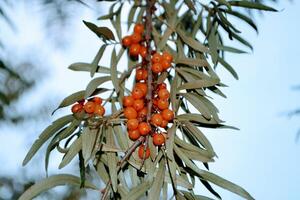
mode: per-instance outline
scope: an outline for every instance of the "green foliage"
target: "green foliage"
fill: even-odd
[[[142,141],[132,142],[127,136],[124,126],[126,122],[123,116],[123,111],[117,109],[122,107],[122,97],[130,92],[130,83],[127,81],[138,62],[124,54],[125,50],[119,43],[122,38],[122,29],[121,16],[126,6],[130,8],[128,15],[128,30],[133,23],[142,23],[147,9],[144,1],[137,3],[122,3],[118,1],[112,3],[108,14],[97,18],[101,20],[109,20],[118,36],[116,39],[112,31],[105,27],[100,27],[89,22],[83,22],[105,43],[100,48],[92,63],[74,63],[69,68],[75,71],[90,72],[92,77],[97,76],[88,83],[86,90],[77,92],[65,98],[58,108],[69,106],[83,98],[88,99],[97,94],[110,91],[110,94],[104,103],[111,106],[112,113],[103,117],[82,113],[78,113],[58,119],[43,132],[33,145],[22,164],[27,163],[44,143],[52,138],[46,153],[46,166],[49,159],[50,152],[55,149],[65,154],[58,168],[66,166],[79,154],[81,181],[77,178],[66,178],[53,176],[32,187],[34,192],[25,192],[21,199],[29,199],[48,188],[61,184],[69,183],[84,187],[95,188],[85,181],[85,166],[94,167],[102,181],[107,184],[102,198],[121,199],[137,199],[144,197],[151,199],[167,199],[168,187],[172,187],[175,199],[212,199],[194,194],[195,178],[199,179],[203,186],[208,189],[215,198],[221,198],[211,185],[217,185],[246,199],[254,199],[251,195],[241,187],[209,171],[209,163],[214,161],[216,154],[210,142],[202,132],[201,128],[236,128],[224,125],[218,114],[219,112],[207,95],[208,91],[221,96],[226,97],[220,90],[224,85],[213,68],[220,64],[226,69],[238,80],[238,75],[224,57],[225,52],[240,54],[246,51],[226,45],[223,34],[225,32],[231,40],[237,40],[247,47],[252,48],[251,44],[241,37],[241,33],[231,21],[229,15],[234,16],[247,23],[256,31],[256,25],[248,15],[241,8],[274,11],[276,10],[259,2],[216,0],[204,5],[198,1],[160,1],[155,4],[158,11],[153,15],[152,34],[153,46],[158,51],[168,51],[174,56],[174,65],[168,73],[162,73],[157,82],[167,81],[171,88],[170,98],[172,109],[175,113],[175,118],[172,125],[167,128],[167,140],[165,145],[159,148],[154,146],[150,137],[148,142],[151,153],[150,159],[144,160],[139,159],[135,149]],[[110,68],[98,65],[104,52],[108,51],[107,45],[112,45]],[[128,60],[127,71],[121,72],[120,60],[125,55]],[[199,162],[204,164],[206,171],[198,167]],[[103,88],[105,83],[110,83],[110,87]],[[108,42],[115,39],[116,43]],[[64,143],[64,147],[59,146]]]

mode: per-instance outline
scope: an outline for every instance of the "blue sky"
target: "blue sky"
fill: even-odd
[[[259,35],[247,28],[241,24],[243,32],[254,47],[254,51],[249,54],[239,55],[228,54],[228,59],[239,74],[240,80],[234,80],[230,74],[222,68],[218,68],[217,71],[223,82],[230,87],[222,89],[228,98],[215,97],[214,103],[219,107],[221,116],[228,124],[233,125],[241,129],[240,131],[228,130],[205,130],[206,135],[211,141],[219,157],[211,166],[211,170],[219,175],[244,187],[257,199],[283,199],[296,200],[300,199],[299,185],[300,179],[300,144],[295,142],[296,133],[300,127],[299,118],[297,117],[291,119],[286,116],[288,112],[300,106],[300,91],[291,90],[292,86],[300,85],[298,59],[300,41],[299,37],[300,33],[299,12],[300,6],[299,2],[290,3],[286,2],[277,6],[280,12],[267,14],[255,17],[259,28]],[[25,55],[34,57],[40,65],[48,70],[47,76],[42,83],[29,93],[22,97],[23,106],[16,106],[18,110],[34,109],[31,102],[42,103],[50,94],[58,100],[71,93],[85,87],[89,79],[88,74],[84,75],[69,71],[66,67],[71,63],[80,61],[87,62],[91,61],[98,50],[99,40],[82,24],[81,20],[96,21],[96,14],[87,9],[80,9],[80,15],[76,15],[72,21],[72,34],[64,34],[64,39],[73,42],[61,50],[47,40],[41,21],[41,11],[38,6],[29,7],[24,4],[20,3],[15,14],[17,26],[22,28],[16,34],[8,30],[0,34],[8,38],[10,53],[18,58]],[[0,174],[22,174],[21,162],[27,150],[44,126],[57,117],[59,113],[47,120],[23,124],[19,127],[14,127],[9,124],[1,125],[0,140],[0,162],[7,164],[0,167]],[[34,162],[39,162],[37,157],[25,170],[29,173],[32,166],[37,167],[35,173],[43,173],[43,166]],[[237,196],[221,189],[217,188],[224,199],[242,199]],[[58,164],[54,162],[51,166],[51,173],[57,173],[56,168]],[[59,159],[59,155],[55,155],[54,160]],[[6,156],[10,150],[12,156]],[[202,192],[201,188],[196,189]]]

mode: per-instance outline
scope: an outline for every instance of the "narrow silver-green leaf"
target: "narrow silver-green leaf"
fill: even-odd
[[[91,64],[91,68],[90,72],[92,78],[93,77],[95,73],[98,69],[98,65],[104,53],[106,46],[107,45],[102,45],[98,52],[97,53],[94,59]]]
[[[125,200],[136,200],[140,199],[151,186],[153,184],[149,181],[145,181],[136,187],[132,189],[131,190],[128,194],[124,199]]]
[[[109,173],[113,189],[116,193],[117,189],[118,182],[117,169],[117,157],[116,153],[112,152],[107,152],[108,162]],[[111,126],[108,126],[108,128],[106,132],[106,136],[107,144],[113,146],[115,146],[114,140],[113,129]]]
[[[69,148],[68,152],[66,153],[61,162],[59,166],[59,170],[60,169],[64,167],[68,164],[69,164],[71,160],[75,157],[82,148],[82,138],[81,136],[75,140],[71,145]]]
[[[95,78],[89,82],[89,83],[86,88],[85,94],[85,98],[86,98],[93,94],[95,90],[96,90],[98,86],[106,82],[111,80],[111,77],[109,76],[103,76],[105,77],[101,77]]]
[[[151,188],[150,189],[149,193],[148,200],[158,200],[160,199],[160,195],[164,180],[165,174],[165,161],[166,160],[162,159],[159,164],[159,167],[156,175]]]
[[[209,49],[201,43],[202,42],[197,41],[191,37],[187,36],[183,30],[182,30],[178,27],[177,26],[176,31],[185,43],[194,49],[201,52],[208,52]]]
[[[86,167],[88,163],[88,162],[92,155],[93,150],[96,142],[98,129],[91,129],[88,127],[86,127],[82,132],[82,136],[81,134],[82,140],[82,154],[84,159],[84,163]]]

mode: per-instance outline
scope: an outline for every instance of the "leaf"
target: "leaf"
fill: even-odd
[[[183,58],[179,57],[178,59],[175,59],[175,63],[178,64],[183,64],[191,66],[200,66],[205,67],[209,65],[209,64],[206,60],[202,59],[188,58]]]
[[[217,24],[213,24],[215,25],[212,25],[212,28],[210,33],[208,37],[208,43],[211,57],[214,64],[217,64],[218,58],[218,53],[217,48],[219,41],[217,34],[216,36],[217,30]]]
[[[117,168],[117,157],[116,153],[112,152],[107,152],[107,156],[108,160],[107,159],[108,165],[110,178],[112,185],[113,191],[116,192],[117,190],[118,181]],[[113,128],[110,126],[108,126],[108,131],[107,129],[106,134],[107,144],[111,146],[115,146],[114,141]]]
[[[192,81],[185,83],[177,88],[177,90],[192,89],[201,88],[210,87],[215,85],[219,83],[219,81],[220,80],[216,79],[211,78],[210,80],[198,80]]]
[[[96,90],[98,86],[106,82],[111,80],[111,77],[109,76],[103,76],[105,77],[101,77],[95,78],[89,82],[89,84],[87,85],[84,97],[86,98],[92,95]]]
[[[228,9],[231,10],[231,6],[230,3],[227,2],[227,0],[216,0],[217,2],[223,5],[227,6]]]
[[[129,12],[128,17],[127,23],[128,29],[129,30],[133,21],[136,11],[138,7],[136,1],[133,6],[131,8]]]
[[[128,194],[124,199],[125,200],[136,200],[140,199],[151,186],[152,185],[150,181],[145,181],[136,187],[132,188]]]
[[[238,75],[230,64],[225,61],[224,59],[219,57],[219,59],[218,59],[221,64],[231,73],[233,77],[237,80],[239,79]]]
[[[119,94],[120,89],[119,87],[119,83],[117,75],[117,57],[116,53],[115,48],[114,48],[111,55],[111,78],[114,88],[117,94],[118,92]]]
[[[25,157],[22,164],[23,166],[27,164],[40,148],[46,141],[58,131],[73,120],[73,115],[67,115],[56,120],[41,133],[38,139],[34,142],[29,151]]]
[[[83,23],[92,31],[100,38],[102,38],[104,41],[109,40],[115,40],[114,34],[113,33],[109,28],[105,27],[99,27],[94,24],[83,20]]]
[[[185,3],[188,7],[190,9],[196,14],[196,10],[194,4],[191,0],[184,0]]]
[[[62,185],[67,185],[65,184],[72,185],[78,187],[80,186],[80,179],[79,177],[67,174],[58,174],[60,175],[55,175],[44,179],[37,183],[33,185],[29,188],[20,196],[18,200],[30,200],[32,199],[41,193],[50,189],[57,186]],[[99,189],[91,183],[87,181],[86,180],[84,187],[96,190]]]
[[[106,45],[102,45],[94,59],[91,64],[91,68],[90,73],[91,77],[93,77],[95,73],[98,69],[98,65],[100,61],[100,60],[102,57],[106,47]]]
[[[161,159],[157,173],[150,189],[148,199],[151,200],[158,200],[160,199],[160,195],[164,180],[165,174],[165,160],[163,159]]]
[[[84,160],[84,165],[87,166],[88,162],[92,155],[92,154],[95,144],[97,137],[98,129],[91,129],[88,127],[86,127],[82,132],[82,136],[81,134],[82,140],[82,153]]]
[[[243,54],[244,53],[249,53],[247,52],[233,47],[227,46],[218,46],[218,50],[225,51],[233,53]]]
[[[277,12],[277,10],[273,8],[257,2],[251,2],[244,0],[240,0],[242,1],[228,1],[228,3],[232,6],[248,8],[253,9],[263,10],[268,11],[272,11]]]
[[[92,64],[88,63],[79,62],[71,64],[68,68],[74,71],[84,71],[91,72]],[[106,74],[110,74],[110,68],[101,66],[98,65],[97,67],[97,71],[95,72]],[[119,71],[118,73],[120,73]]]
[[[188,36],[186,36],[185,32],[179,28],[176,28],[176,31],[185,43],[189,46],[198,51],[203,52],[208,52],[209,49],[201,43],[192,38]]]
[[[251,18],[239,12],[231,10],[221,10],[223,11],[238,18],[242,20],[248,24],[257,32],[258,32],[258,30],[256,25]]]
[[[71,160],[75,157],[82,148],[82,138],[81,136],[75,140],[71,145],[69,148],[68,152],[66,153],[61,162],[59,166],[59,170],[60,169],[64,167],[68,164],[69,164]]]
[[[209,120],[205,119],[201,114],[188,113],[190,114],[182,114],[177,116],[176,118],[180,121],[184,122],[185,121],[190,121],[199,123],[208,124],[219,124],[213,119]]]
[[[233,32],[231,33],[232,37],[233,37],[237,40],[244,45],[248,47],[252,50],[253,50],[253,48],[251,44],[246,40],[237,34]]]

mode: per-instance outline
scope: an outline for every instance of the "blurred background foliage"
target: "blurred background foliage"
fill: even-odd
[[[47,68],[38,68],[37,63],[33,62],[32,58],[26,56],[17,62],[9,50],[9,41],[6,40],[1,33],[4,29],[9,30],[12,34],[16,34],[21,29],[26,29],[26,27],[20,27],[16,26],[14,16],[14,7],[21,1],[17,0],[12,1],[8,0],[2,0],[0,3],[0,21],[4,26],[1,27],[0,36],[0,117],[0,123],[22,123],[27,120],[33,119],[50,113],[50,109],[49,104],[40,105],[32,112],[14,112],[23,94],[33,89],[38,81],[41,81],[47,74]],[[100,10],[96,0],[92,1],[70,0],[37,0],[33,1],[26,1],[27,4],[40,4],[42,9],[45,30],[47,33],[49,40],[52,40],[54,45],[59,48],[65,48],[68,44],[68,40],[66,40],[68,28],[72,23],[72,16],[74,7],[78,7],[83,6],[89,8],[92,12],[96,12]],[[28,177],[21,181],[13,177],[4,177],[0,177],[0,199],[16,199],[24,190],[34,183],[35,177]],[[79,196],[84,195],[81,190],[74,190],[74,189],[66,191],[60,198],[61,199],[79,199]],[[280,0],[252,0],[261,3],[266,3],[272,6],[271,2],[275,3]],[[52,190],[42,195],[47,199],[54,199],[53,191]],[[247,13],[251,18],[255,18],[255,13]],[[300,111],[296,111],[292,114],[298,114]],[[59,198],[56,195],[55,199]]]

